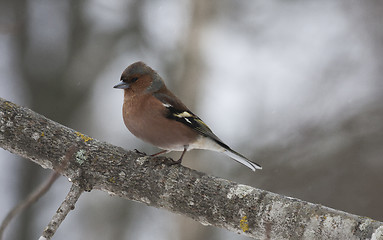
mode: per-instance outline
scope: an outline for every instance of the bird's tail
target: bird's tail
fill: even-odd
[[[262,167],[260,165],[249,160],[245,157],[239,153],[231,149],[226,149],[224,150],[226,151],[222,152],[231,158],[244,165],[248,167],[252,170],[254,171],[258,169],[262,169]]]

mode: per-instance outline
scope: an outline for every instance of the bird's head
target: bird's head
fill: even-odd
[[[130,90],[136,93],[141,93],[150,92],[148,93],[156,92],[164,86],[164,83],[160,76],[151,68],[142,62],[135,62],[126,68],[123,72],[120,79],[120,83],[114,86],[114,88]]]

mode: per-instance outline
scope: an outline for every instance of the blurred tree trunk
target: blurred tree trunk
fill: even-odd
[[[14,20],[16,20],[16,31],[14,45],[14,54],[15,52],[14,64],[23,81],[26,86],[29,86],[29,81],[33,79],[27,74],[26,69],[29,65],[26,59],[26,53],[28,49],[29,38],[27,26],[28,22],[28,17],[27,0],[20,0],[18,1],[8,1],[9,5],[14,13]],[[20,158],[18,169],[20,175],[18,185],[15,189],[17,193],[18,202],[25,198],[38,184],[41,180],[44,170],[38,166],[24,161]],[[36,217],[38,209],[33,207],[28,209],[20,215],[20,220],[16,229],[15,233],[10,235],[15,236],[15,239],[26,240],[33,236],[33,221]],[[33,93],[33,88],[26,87],[29,92],[30,90],[29,102],[29,106],[37,111],[45,112],[42,108],[42,106],[39,107]]]
[[[183,37],[184,42],[180,50],[182,52],[181,56],[182,60],[178,64],[178,68],[183,69],[175,80],[175,89],[182,98],[186,103],[188,107],[195,108],[198,96],[198,91],[201,87],[202,79],[200,79],[204,76],[205,64],[201,52],[201,38],[205,27],[214,16],[214,9],[215,5],[214,1],[208,2],[201,0],[191,1],[191,18],[189,28],[187,34]]]
[[[201,42],[205,28],[214,17],[215,11],[217,7],[216,1],[211,1],[198,0],[194,1],[190,1],[191,7],[191,18],[188,32],[184,38],[184,43],[181,47],[182,56],[181,54],[182,61],[178,62],[176,69],[173,64],[169,65],[169,68],[177,71],[177,69],[183,69],[177,74],[179,75],[175,80],[175,92],[181,97],[183,102],[193,111],[196,108],[199,95],[198,93],[204,83],[202,79],[204,75],[205,67],[205,61],[201,54],[202,49]],[[200,224],[185,218],[181,218],[179,222],[179,228],[180,238],[187,240],[198,239],[205,239],[210,238],[215,235],[212,234],[213,228],[204,228],[201,232]],[[198,159],[197,154],[199,152],[190,152],[188,154],[191,159]],[[192,167],[195,162],[193,162]]]
[[[91,28],[84,22],[83,11],[85,2],[73,0],[58,2],[41,3],[29,0],[9,0],[1,3],[12,11],[13,33],[13,49],[14,57],[13,65],[23,84],[20,88],[26,89],[27,106],[36,111],[63,124],[68,124],[76,112],[80,108],[91,92],[95,79],[104,69],[115,55],[114,51],[108,47],[94,47],[98,45],[112,46],[130,31],[137,29],[134,25],[130,28],[91,38]],[[47,174],[44,170],[28,161],[20,160],[19,173],[19,182],[16,188],[18,199],[24,199]],[[39,211],[38,204],[22,214],[16,231],[12,235],[15,239],[24,240],[31,239],[33,232],[38,231],[34,223]],[[40,36],[39,31],[48,31],[45,26],[38,25],[44,22],[54,22],[59,21],[60,30],[52,31],[52,35],[59,33],[62,37],[49,46],[43,43],[56,36]],[[42,4],[50,10],[57,11],[63,17],[57,20],[55,12],[43,11]],[[36,10],[41,12],[36,14]],[[134,7],[131,11],[135,11]]]

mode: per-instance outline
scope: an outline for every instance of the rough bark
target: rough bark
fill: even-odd
[[[99,189],[119,196],[123,198],[140,202],[150,206],[167,209],[173,212],[185,215],[205,225],[211,225],[220,227],[258,239],[383,239],[383,223],[364,217],[358,216],[329,208],[276,194],[201,173],[179,165],[170,165],[171,159],[160,157],[152,158],[142,153],[125,150],[107,143],[101,142],[46,118],[26,108],[18,106],[10,102],[0,98],[0,147],[31,160],[45,168],[54,169],[78,184],[86,190]],[[68,162],[62,168],[64,160],[68,159],[68,154],[71,155]]]
[[[41,240],[47,240],[51,239],[54,235],[56,231],[64,220],[70,211],[75,209],[75,205],[79,198],[83,192],[83,189],[76,185],[77,184],[72,184],[71,188],[65,199],[56,212],[47,226],[44,230],[42,236],[38,239]]]

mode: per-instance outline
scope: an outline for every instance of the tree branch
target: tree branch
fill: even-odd
[[[48,119],[26,108],[20,107],[10,102],[0,98],[0,147],[29,159],[46,168],[54,169],[69,178],[83,189],[87,190],[98,189],[117,195],[126,199],[138,201],[154,207],[167,209],[173,212],[185,215],[205,225],[212,225],[259,239],[350,239],[383,238],[383,223],[366,218],[280,195],[210,176],[182,166],[168,166],[172,160],[167,158],[150,157],[138,152],[129,151],[91,138]],[[69,162],[65,169],[60,169],[61,163],[72,150]]]
[[[38,239],[41,240],[48,240],[52,238],[56,231],[63,221],[69,212],[75,208],[75,204],[79,198],[83,191],[80,187],[75,184],[72,184],[71,188],[65,199],[56,212],[47,226],[44,230],[42,236]]]

